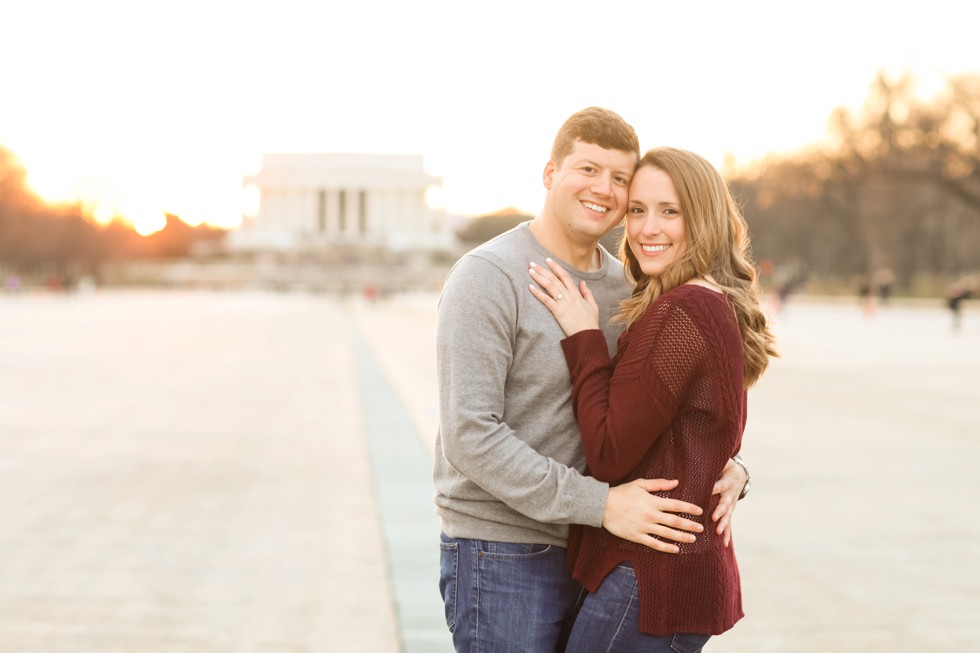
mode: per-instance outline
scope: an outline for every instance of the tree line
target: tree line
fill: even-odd
[[[98,281],[105,264],[120,261],[157,258],[179,258],[189,255],[194,242],[219,238],[225,231],[204,226],[191,227],[174,215],[168,215],[165,228],[146,237],[140,236],[130,227],[118,221],[105,225],[94,223],[79,204],[51,205],[33,193],[26,182],[26,172],[13,154],[0,146],[0,273],[37,280],[52,279],[63,285],[86,276]]]
[[[753,250],[766,282],[775,284],[818,283],[825,288],[857,288],[858,279],[887,276],[896,289],[933,291],[980,271],[980,75],[948,77],[943,90],[930,100],[917,97],[909,75],[893,81],[879,73],[861,111],[834,110],[828,142],[787,154],[773,155],[725,174],[734,193],[740,200],[753,235]],[[25,274],[97,275],[106,262],[139,258],[187,256],[194,242],[221,237],[223,230],[187,226],[175,216],[168,216],[166,229],[144,238],[123,224],[98,225],[89,220],[80,206],[49,206],[34,195],[25,184],[25,172],[11,153],[0,147],[0,270]],[[473,220],[457,233],[464,245],[483,242],[528,217],[509,209]],[[616,232],[602,241],[614,248]]]
[[[799,277],[851,285],[883,273],[893,278],[896,288],[938,287],[980,270],[980,76],[968,75],[948,78],[942,92],[926,101],[913,94],[913,80],[907,75],[894,82],[879,74],[860,114],[837,108],[832,116],[829,143],[793,154],[767,158],[731,175],[728,182],[741,201],[753,235],[753,251],[758,261],[772,262],[776,270],[790,270]]]

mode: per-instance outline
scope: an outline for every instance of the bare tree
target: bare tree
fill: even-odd
[[[914,96],[912,80],[907,76],[892,82],[879,73],[860,116],[838,108],[831,117],[832,146],[767,161],[743,172],[731,182],[745,197],[746,214],[755,234],[756,255],[777,261],[802,260],[810,271],[821,276],[843,278],[882,269],[893,271],[899,285],[909,285],[920,275],[949,276],[980,268],[980,76],[951,77],[944,92],[929,102]]]

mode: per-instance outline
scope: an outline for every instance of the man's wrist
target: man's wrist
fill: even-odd
[[[730,459],[742,468],[746,475],[746,480],[739,495],[738,500],[743,499],[748,493],[751,487],[751,475],[747,466],[744,460],[739,454],[736,454]]]

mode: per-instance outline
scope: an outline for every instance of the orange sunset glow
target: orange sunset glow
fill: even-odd
[[[5,102],[0,105],[0,145],[12,151],[27,169],[29,185],[47,201],[81,203],[94,221],[123,220],[145,235],[163,227],[166,212],[189,223],[233,228],[257,208],[254,191],[243,192],[242,176],[253,173],[263,152],[422,153],[430,173],[443,179],[437,201],[452,215],[474,215],[512,206],[534,213],[542,195],[540,176],[555,125],[581,106],[602,105],[618,111],[637,128],[643,147],[666,143],[701,152],[720,167],[726,159],[742,165],[772,152],[788,152],[825,139],[828,119],[838,105],[857,111],[879,69],[894,77],[910,73],[923,96],[936,92],[947,75],[979,69],[973,48],[979,8],[946,0],[931,4],[928,12],[906,12],[894,4],[830,2],[808,8],[758,1],[690,6],[628,1],[602,10],[636,29],[581,53],[556,47],[554,35],[592,24],[593,3],[574,1],[554,5],[507,2],[491,13],[439,0],[386,7],[383,22],[369,3],[235,7],[214,3],[175,5],[143,15],[120,1],[100,0],[90,3],[57,3],[59,21],[51,21],[49,3],[25,3],[8,19],[0,54],[18,65],[4,85]],[[828,34],[848,47],[827,47]],[[503,47],[501,32],[521,48]],[[943,34],[927,41],[908,34]],[[347,26],[325,35],[325,24]]]

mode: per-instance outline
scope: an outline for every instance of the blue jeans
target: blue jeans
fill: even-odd
[[[566,621],[577,601],[582,587],[565,571],[566,549],[544,544],[516,544],[451,538],[442,533],[440,540],[441,558],[440,590],[444,599],[447,623],[457,652],[506,653],[556,653]]]
[[[638,623],[639,615],[639,598],[635,571],[627,562],[618,567],[605,578],[597,591],[586,597],[573,626],[566,653],[586,653],[639,652],[660,653],[698,653],[711,636],[691,633],[680,633],[664,636],[654,636],[640,632]]]

